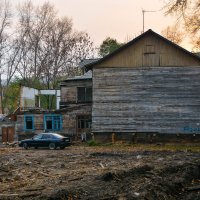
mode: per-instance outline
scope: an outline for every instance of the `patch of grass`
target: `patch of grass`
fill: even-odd
[[[134,148],[140,150],[158,151],[171,151],[176,152],[180,151],[187,152],[200,152],[200,145],[198,144],[133,144],[128,146],[130,147],[128,148]]]
[[[99,143],[94,140],[89,140],[91,141],[87,141],[87,145],[90,146],[99,146]]]

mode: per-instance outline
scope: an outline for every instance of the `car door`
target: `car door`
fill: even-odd
[[[42,136],[44,135],[41,134],[36,135],[34,138],[33,136],[33,140],[31,142],[31,146],[34,147],[40,147],[41,146]]]
[[[49,134],[43,134],[42,139],[42,147],[48,147],[51,141],[51,135]]]

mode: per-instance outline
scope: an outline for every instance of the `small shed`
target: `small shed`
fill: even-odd
[[[0,144],[10,143],[14,143],[13,142],[18,140],[18,138],[16,134],[15,127],[15,121],[13,121],[7,117],[3,115],[0,115]]]

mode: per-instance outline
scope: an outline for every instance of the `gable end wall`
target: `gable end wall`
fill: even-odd
[[[108,59],[106,59],[100,63],[95,65],[95,67],[142,67],[151,66],[155,67],[156,66],[160,67],[165,66],[199,66],[200,64],[200,60],[195,57],[194,57],[182,50],[159,38],[154,35],[149,34],[145,36],[131,45],[122,50]]]

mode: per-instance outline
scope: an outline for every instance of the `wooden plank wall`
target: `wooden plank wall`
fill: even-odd
[[[107,67],[120,67],[118,68],[127,67],[135,67],[158,66],[199,66],[200,64],[200,60],[192,56],[191,55],[159,38],[154,35],[147,35],[143,38],[142,38],[136,42],[108,59],[107,59],[100,63],[95,65],[95,66],[102,67],[106,66]],[[151,50],[148,54],[148,47],[152,47],[152,52]]]
[[[81,80],[75,80],[64,82],[62,82],[61,87],[61,101],[66,103],[66,107],[65,108],[63,111],[61,111],[63,118],[63,131],[66,133],[73,135],[77,135],[77,123],[76,125],[77,116],[84,115],[91,115],[92,109],[92,103],[87,102],[77,103],[77,87],[92,87],[92,79],[85,79]]]
[[[61,101],[66,102],[70,104],[71,103],[77,103],[77,87],[92,87],[92,79],[88,79],[90,80],[77,80],[65,82],[62,82],[60,89],[61,87]]]
[[[92,106],[91,103],[86,103],[88,104],[79,104],[79,106],[77,105],[70,105],[67,110],[62,112],[63,120],[63,129],[62,131],[68,134],[74,135],[73,136],[78,134],[77,131],[77,116],[87,115],[91,115]]]
[[[196,128],[200,127],[200,66],[195,67],[160,67],[120,68],[93,68],[93,102],[92,117],[93,121],[92,128],[92,132],[148,132],[171,133],[191,133],[190,129],[185,131],[184,127]]]
[[[40,114],[29,114],[33,116],[34,116],[34,130],[32,131],[27,131],[27,132],[40,133],[44,131],[44,114],[42,113]],[[27,133],[26,132],[24,129],[25,128],[24,125],[25,121],[24,123],[24,115],[22,114],[17,116],[16,131],[17,134],[23,133]]]

